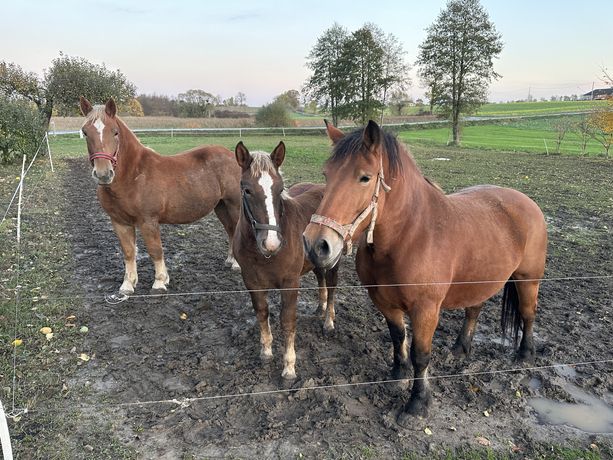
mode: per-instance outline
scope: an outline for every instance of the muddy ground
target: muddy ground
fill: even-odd
[[[222,293],[142,298],[153,282],[153,267],[140,240],[138,295],[115,306],[104,301],[103,294],[116,292],[123,276],[122,258],[108,218],[98,205],[86,162],[70,159],[62,187],[66,205],[58,219],[63,219],[72,253],[70,283],[76,295],[83,299],[79,320],[90,327],[84,348],[93,359],[79,367],[67,385],[71,390],[70,408],[79,412],[80,426],[62,435],[74,449],[75,457],[102,458],[100,442],[90,438],[95,426],[108,426],[128,457],[164,459],[185,458],[298,458],[302,457],[365,458],[435,457],[448,452],[478,449],[487,444],[496,452],[536,458],[552,445],[593,448],[608,456],[613,446],[613,420],[606,417],[613,400],[613,367],[611,363],[491,374],[486,372],[521,367],[514,361],[511,347],[500,344],[500,297],[490,300],[481,314],[472,356],[464,362],[451,357],[449,351],[461,326],[463,312],[444,312],[434,338],[431,376],[485,372],[482,375],[432,379],[434,402],[429,418],[416,420],[409,429],[395,424],[397,412],[408,399],[408,393],[398,382],[307,390],[300,388],[377,381],[391,378],[391,343],[386,325],[362,288],[341,289],[337,294],[336,334],[324,337],[320,318],[314,315],[317,294],[310,290],[300,294],[297,341],[297,378],[290,390],[264,395],[239,395],[288,388],[281,379],[282,355],[279,325],[279,296],[273,295],[271,305],[275,360],[266,365],[259,360],[259,331],[246,293]],[[611,359],[613,311],[610,280],[543,282],[536,328],[537,366]],[[221,225],[212,215],[193,225],[163,227],[163,241],[171,280],[170,293],[243,290],[242,278],[223,267],[227,245]],[[529,404],[532,398],[581,403],[582,395],[581,390],[610,405],[587,410],[604,416],[605,432],[599,434],[567,425],[552,425]],[[577,274],[577,267],[590,266],[598,276],[611,271],[611,233],[604,233],[593,253],[575,252],[567,259],[550,255],[548,277]],[[558,235],[566,225],[609,226],[596,215],[582,216],[548,215],[552,244],[574,248]],[[338,282],[343,285],[359,285],[352,260],[345,258]],[[180,406],[172,402],[133,404],[139,402],[216,396]],[[303,287],[316,286],[313,274],[304,278]]]

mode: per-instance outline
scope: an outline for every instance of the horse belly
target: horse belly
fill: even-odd
[[[477,305],[492,297],[504,287],[506,280],[501,282],[466,284],[451,284],[447,293],[442,303],[442,308],[449,309],[464,308]]]

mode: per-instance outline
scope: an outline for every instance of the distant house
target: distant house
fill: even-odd
[[[587,93],[580,96],[580,100],[603,100],[613,96],[613,87],[609,88],[595,89]]]

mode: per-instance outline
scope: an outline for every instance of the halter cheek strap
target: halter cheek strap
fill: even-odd
[[[89,160],[92,166],[93,166],[94,160],[97,159],[102,159],[110,161],[114,168],[117,164],[117,152],[113,153],[115,154],[111,154],[104,152],[96,152],[94,153],[90,153],[89,156]]]
[[[382,163],[381,161],[380,169],[378,174],[374,192],[369,205],[356,217],[352,223],[344,225],[340,224],[333,219],[326,216],[315,214],[311,216],[310,222],[328,227],[337,232],[343,240],[346,254],[351,254],[352,250],[352,241],[354,233],[363,221],[372,213],[371,220],[367,232],[367,244],[373,244],[374,240],[373,235],[377,217],[378,200],[381,187],[386,193],[391,191],[391,187],[385,182]]]
[[[255,218],[249,204],[247,198],[243,192],[243,207],[245,215],[249,221],[255,234],[256,230],[268,230],[275,231],[281,234],[281,229],[279,226],[259,223]]]

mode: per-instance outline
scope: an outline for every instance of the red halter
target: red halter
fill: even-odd
[[[90,163],[93,165],[95,159],[102,159],[110,161],[114,168],[117,164],[117,152],[113,153],[115,154],[111,154],[104,152],[96,152],[94,153],[90,153],[89,156]]]

